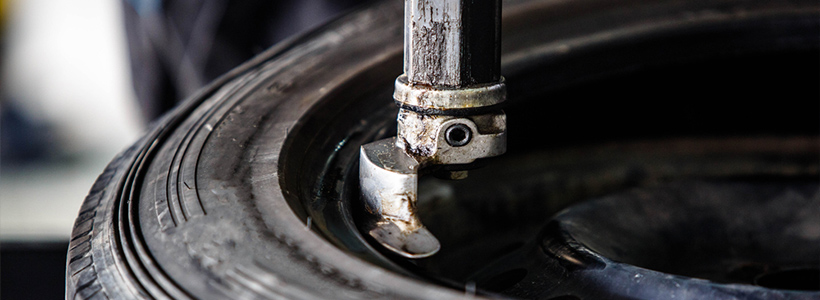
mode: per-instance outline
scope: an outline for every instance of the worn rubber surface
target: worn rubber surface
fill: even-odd
[[[390,22],[402,14],[390,5],[383,4],[341,19],[329,26],[276,47],[220,79],[162,119],[141,140],[118,156],[98,179],[84,203],[72,234],[67,269],[67,298],[91,299],[120,298],[195,298],[214,299],[237,298],[397,298],[411,297],[440,298],[455,295],[453,291],[425,284],[350,257],[308,230],[287,203],[280,189],[276,171],[277,153],[286,136],[279,132],[293,126],[299,113],[332,91],[322,86],[400,53],[401,44],[385,45],[379,39],[349,40],[365,31],[376,36],[394,36],[401,33],[400,23]],[[341,48],[339,55],[321,57],[321,53]],[[267,133],[263,142],[276,144],[263,146],[252,143]],[[260,190],[250,184],[264,182]],[[262,165],[262,170],[253,169],[251,165]],[[261,90],[263,95],[247,95]]]
[[[401,70],[402,2],[386,1],[346,16],[323,27],[275,47],[217,80],[156,123],[143,138],[119,155],[99,177],[82,206],[73,231],[67,263],[66,292],[67,299],[197,298],[206,299],[246,298],[277,299],[443,299],[467,297],[464,292],[427,281],[374,250],[358,232],[350,214],[354,189],[346,186],[359,144],[395,134],[395,107],[390,99],[394,79]],[[684,43],[693,31],[708,40],[672,46],[681,61],[700,59],[704,52],[714,56],[737,54],[743,48],[753,52],[784,48],[811,51],[817,44],[817,2],[719,1],[698,4],[688,1],[510,1],[504,3],[504,74],[509,80],[511,97],[532,98],[542,91],[633,68],[637,63],[650,64],[668,60],[668,54],[651,51],[612,61],[596,55],[597,60],[579,59],[586,52],[625,36],[635,36],[628,42],[640,45],[660,36],[679,35]],[[622,53],[640,48],[614,43]],[[553,64],[559,72],[546,74],[541,67]]]

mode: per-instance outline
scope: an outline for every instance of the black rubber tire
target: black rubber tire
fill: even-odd
[[[392,83],[401,68],[402,2],[387,0],[346,16],[312,32],[276,46],[217,80],[157,122],[141,140],[118,156],[99,177],[82,206],[73,231],[67,263],[66,299],[198,298],[205,299],[247,298],[286,299],[444,299],[469,297],[464,292],[428,280],[372,248],[357,231],[349,210],[355,203],[342,201],[352,189],[336,190],[347,183],[359,145],[395,133],[395,107],[391,102]],[[540,93],[641,66],[674,62],[787,49],[803,53],[816,51],[819,3],[814,0],[771,3],[767,1],[592,1],[505,1],[504,73],[510,83],[511,111],[517,100],[536,98]],[[796,134],[815,134],[816,111],[798,112],[811,118],[794,117],[793,123],[776,125],[787,133],[810,125],[811,129]],[[676,36],[680,44],[663,46],[671,52],[659,53],[657,47],[635,47],[653,42],[660,36]],[[583,54],[598,51],[604,43],[623,51],[612,54],[623,59],[612,60]],[[543,74],[542,66],[553,66],[554,73]],[[511,134],[511,150],[519,147]]]
[[[222,160],[223,156],[200,155],[203,139],[229,138],[215,143],[229,152],[243,148],[248,144],[234,144],[239,135],[225,133],[211,136],[201,134],[204,130],[218,132],[225,127],[209,127],[215,121],[240,120],[226,115],[247,92],[261,89],[278,100],[258,104],[300,105],[298,96],[318,90],[321,86],[309,86],[320,77],[331,80],[342,75],[357,75],[362,66],[381,65],[400,54],[401,44],[394,41],[401,32],[401,12],[394,3],[381,3],[341,18],[325,26],[276,46],[220,78],[155,123],[146,135],[111,162],[92,188],[84,202],[72,233],[67,262],[66,299],[198,298],[202,299],[257,298],[275,299],[418,298],[442,299],[457,296],[456,292],[388,271],[349,256],[309,231],[290,207],[284,194],[273,189],[275,200],[256,203],[250,187],[234,182],[208,188],[202,192],[217,190],[240,193],[228,195],[227,199],[214,194],[187,204],[185,197],[169,196],[164,212],[155,213],[147,221],[137,206],[154,205],[141,188],[156,188],[160,179],[155,174],[167,179],[178,174],[180,164],[202,159],[222,165],[211,170],[230,170],[234,176],[248,168],[234,164],[244,155],[227,154],[233,161]],[[309,108],[309,106],[283,108],[268,107],[263,109],[290,123],[286,127],[293,127],[291,113]],[[276,187],[276,157],[268,157],[264,165],[272,172],[262,175],[266,188]],[[261,124],[262,119],[241,119],[240,131],[253,135],[261,132],[247,129],[281,124]],[[198,194],[197,178],[190,181],[170,179],[168,189],[183,187]],[[212,201],[232,201],[222,215],[218,214],[220,207],[208,204]],[[230,251],[246,247],[254,254],[269,260],[264,264],[247,253]],[[274,141],[281,145],[289,128],[280,127]],[[395,38],[391,41],[362,38],[364,34]],[[185,238],[182,234],[210,234],[217,236]],[[336,65],[328,73],[319,62]],[[193,153],[193,157],[178,157],[178,151]],[[218,220],[226,220],[231,224],[206,225]],[[274,214],[265,217],[257,210],[265,204],[264,213]],[[389,100],[377,108],[392,108]],[[365,84],[364,80],[349,80],[348,83]],[[270,77],[272,72],[281,72],[277,78]],[[262,112],[256,108],[248,108],[250,112]],[[237,258],[241,263],[224,261]],[[383,84],[393,79],[380,78]]]

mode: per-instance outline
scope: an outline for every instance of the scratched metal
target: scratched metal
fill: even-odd
[[[404,71],[411,82],[421,84],[437,86],[460,86],[462,81],[461,74],[462,64],[461,60],[462,40],[462,7],[461,0],[407,0],[405,4],[405,64]]]
[[[439,242],[421,223],[417,216],[416,204],[419,169],[435,165],[459,165],[450,170],[439,172],[452,179],[462,179],[468,176],[463,166],[478,159],[502,155],[506,150],[506,114],[494,106],[506,101],[506,86],[495,65],[500,59],[498,50],[500,10],[500,1],[466,2],[459,0],[409,0],[405,2],[404,29],[404,74],[396,80],[394,99],[403,105],[397,116],[397,136],[362,145],[360,155],[360,181],[366,208],[374,218],[368,224],[370,235],[384,247],[400,255],[411,258],[429,257],[440,249]],[[473,73],[473,64],[477,62],[491,67],[476,67],[477,73]],[[433,111],[460,111],[458,116]],[[467,111],[476,108],[488,108],[490,112]],[[462,135],[461,139],[448,136],[453,132]],[[488,58],[488,53],[491,62],[473,58]],[[490,75],[473,76],[482,72]]]
[[[497,156],[503,154],[506,150],[506,117],[503,112],[499,113],[472,116],[463,118],[450,116],[420,114],[406,109],[400,109],[397,120],[399,124],[397,146],[413,156],[424,165],[441,164],[466,164],[471,163],[478,159]],[[447,129],[456,124],[466,125],[471,130],[472,138],[466,145],[456,147],[447,144],[445,134]]]
[[[428,257],[436,253],[440,248],[440,243],[422,224],[418,217],[416,209],[419,163],[412,157],[406,154],[402,149],[395,146],[395,138],[389,138],[365,145],[361,147],[360,171],[361,189],[366,209],[372,214],[379,217],[370,222],[367,227],[368,233],[384,247],[407,258],[421,258]]]
[[[423,109],[438,109],[445,110],[456,109],[477,108],[497,105],[503,103],[506,99],[506,86],[502,78],[500,82],[481,85],[476,85],[458,89],[450,88],[442,88],[431,86],[425,86],[413,85],[408,82],[407,76],[404,75],[397,78],[395,84],[395,91],[393,96],[396,101],[405,105],[417,107]]]

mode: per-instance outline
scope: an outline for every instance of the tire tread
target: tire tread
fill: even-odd
[[[109,299],[98,280],[98,273],[94,263],[92,248],[94,225],[97,215],[97,209],[106,193],[105,191],[119,166],[121,162],[120,156],[111,163],[97,179],[89,192],[82,205],[71,235],[71,240],[69,244],[68,258],[66,271],[67,289],[66,299]]]

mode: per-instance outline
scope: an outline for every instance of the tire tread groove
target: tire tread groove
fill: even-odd
[[[94,222],[97,216],[97,209],[105,194],[105,190],[117,169],[121,164],[121,159],[128,151],[126,150],[111,162],[97,179],[84,200],[72,231],[68,252],[67,273],[68,288],[67,299],[109,299],[99,281],[92,254],[92,238],[94,227]]]

